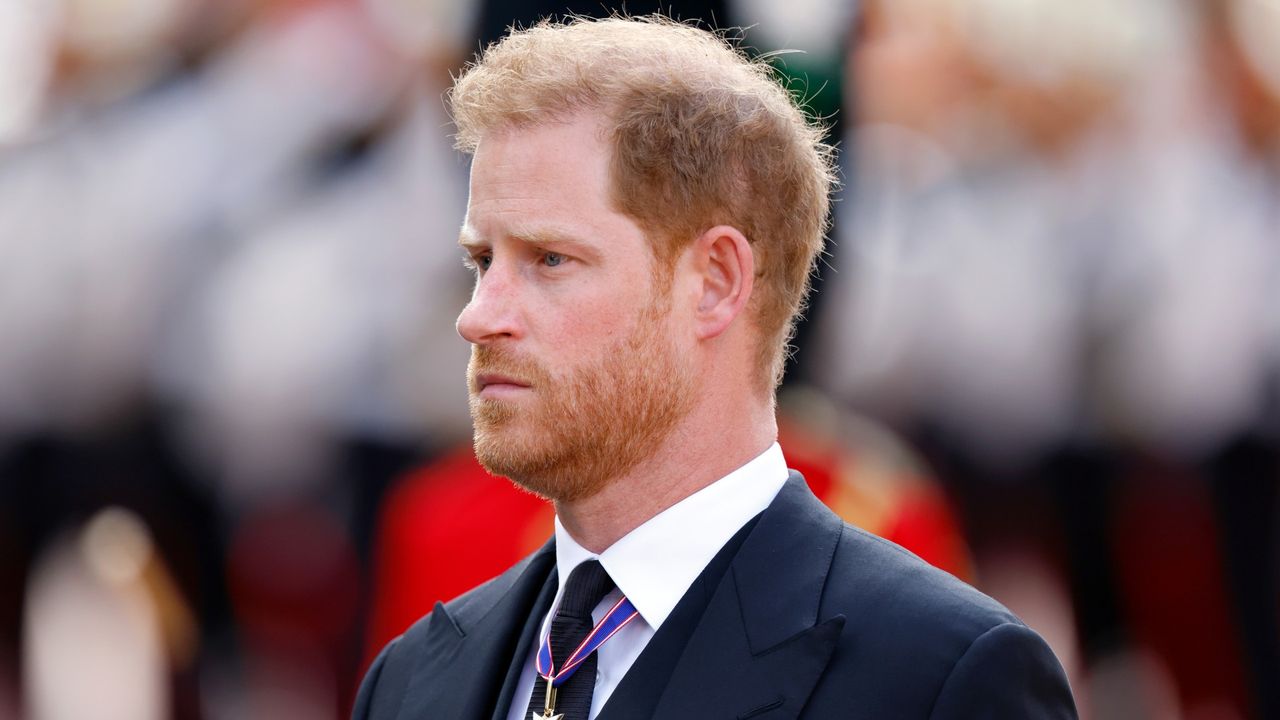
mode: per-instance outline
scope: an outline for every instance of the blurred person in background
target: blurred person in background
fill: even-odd
[[[473,347],[468,376],[477,456],[487,468],[554,502],[557,520],[552,541],[498,578],[443,605],[388,645],[366,676],[353,716],[375,719],[409,714],[472,718],[696,717],[775,710],[788,717],[1075,717],[1070,691],[1053,654],[1038,636],[991,599],[890,544],[845,525],[813,496],[798,473],[788,475],[777,438],[774,396],[790,331],[821,243],[833,180],[825,147],[783,88],[724,41],[705,31],[658,18],[538,24],[489,47],[457,81],[450,96],[462,148],[474,153],[469,204],[460,241],[476,271],[476,286],[457,328]]]
[[[1277,623],[1277,515],[1280,511],[1280,404],[1277,393],[1277,331],[1280,327],[1280,188],[1277,143],[1280,133],[1280,85],[1276,73],[1280,32],[1280,5],[1268,0],[1208,0],[1188,5],[1193,23],[1188,51],[1150,91],[1128,159],[1133,180],[1121,197],[1126,211],[1123,244],[1109,252],[1100,286],[1108,312],[1099,343],[1098,395],[1108,398],[1105,416],[1113,433],[1127,446],[1126,477],[1114,493],[1117,562],[1136,640],[1165,662],[1187,715],[1213,708],[1242,717],[1272,717],[1280,712],[1280,628]]]
[[[1157,7],[1133,3],[1018,3],[911,0],[864,3],[850,57],[848,98],[854,119],[846,140],[851,186],[838,213],[834,269],[818,319],[813,361],[819,387],[900,429],[923,448],[961,508],[977,565],[977,581],[1044,633],[1068,668],[1085,708],[1089,703],[1070,581],[1076,547],[1061,540],[1086,513],[1060,512],[1056,478],[1066,478],[1071,492],[1081,493],[1103,479],[1092,467],[1082,373],[1087,359],[1083,320],[1093,254],[1116,240],[1112,195],[1124,182],[1109,162],[1124,143],[1123,109],[1127,91],[1143,78],[1142,65],[1166,43]]]
[[[461,284],[453,306],[405,243],[420,247],[433,217],[447,217],[452,235],[463,182],[443,137],[438,93],[464,42],[466,10],[388,2],[77,1],[5,4],[4,12],[27,21],[0,30],[0,54],[18,54],[40,71],[0,78],[0,91],[33,98],[0,147],[0,336],[20,341],[0,343],[0,544],[3,554],[0,709],[12,701],[39,717],[67,717],[50,693],[93,663],[57,667],[59,626],[110,621],[105,613],[74,618],[75,598],[45,610],[56,588],[92,588],[92,583],[53,582],[71,555],[46,551],[109,505],[123,505],[140,518],[176,579],[178,603],[199,619],[200,633],[192,651],[161,656],[157,714],[176,717],[337,716],[349,703],[359,630],[359,491],[398,470],[422,440],[450,422],[465,429],[465,396],[456,392],[452,422],[446,401],[423,396],[416,361],[433,328],[452,334],[452,318],[466,297]],[[405,32],[407,11],[432,31]],[[350,305],[345,314],[315,302],[326,297]],[[108,687],[96,710],[113,713]],[[424,277],[434,286],[420,299]]]
[[[823,387],[904,429],[926,452],[963,507],[978,563],[978,582],[1032,621],[1067,630],[1045,633],[1051,641],[1071,644],[1077,622],[1083,653],[1073,671],[1082,704],[1100,717],[1270,717],[1270,682],[1255,680],[1251,699],[1241,681],[1248,661],[1254,678],[1275,677],[1274,570],[1275,507],[1274,391],[1268,391],[1277,305],[1274,180],[1257,139],[1273,117],[1254,70],[1273,3],[959,3],[922,1],[866,4],[849,74],[858,125],[849,142],[851,197],[842,208],[834,275],[818,324],[816,361]],[[1020,605],[1014,594],[1038,599],[1051,615]],[[1070,662],[1070,647],[1054,646]]]
[[[1133,3],[1088,2],[1067,7],[1051,2],[1008,3],[908,0],[864,3],[850,60],[848,99],[856,122],[849,137],[850,201],[841,206],[842,233],[835,251],[842,277],[829,292],[827,314],[819,320],[815,364],[824,388],[902,424],[927,419],[994,468],[1016,471],[1074,431],[1082,411],[1079,385],[1080,303],[1088,257],[1114,239],[1110,199],[1121,182],[1108,161],[1123,143],[1120,113],[1126,90],[1142,77],[1140,61],[1160,40],[1147,11]]]

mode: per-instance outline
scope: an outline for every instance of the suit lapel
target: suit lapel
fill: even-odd
[[[422,718],[449,718],[453,720],[490,720],[495,710],[495,699],[501,693],[510,696],[512,666],[524,659],[515,657],[537,601],[543,595],[554,564],[554,545],[549,542],[542,549],[494,580],[445,607],[438,603],[433,611],[425,642],[398,717],[402,720],[418,720]]]
[[[502,720],[506,718],[532,646],[539,636],[542,620],[549,610],[558,588],[558,579],[555,572],[549,572],[533,608],[527,613],[527,617],[500,693],[492,714],[492,720]],[[526,697],[515,701],[523,705],[529,701]]]
[[[843,523],[815,498],[798,474],[794,473],[752,530],[711,599],[676,666],[658,704],[654,717],[751,718],[778,720],[797,717],[828,663],[844,624],[843,615],[818,623],[819,603]]]

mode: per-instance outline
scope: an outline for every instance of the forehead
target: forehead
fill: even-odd
[[[486,134],[478,144],[472,162],[467,224],[481,234],[494,229],[488,225],[523,224],[537,220],[564,224],[580,221],[596,221],[616,213],[610,200],[610,153],[599,118],[585,113],[562,121],[494,130]]]

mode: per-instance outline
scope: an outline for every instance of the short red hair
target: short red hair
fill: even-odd
[[[636,221],[653,240],[655,256],[667,266],[704,230],[724,223],[740,230],[750,240],[756,259],[756,283],[750,311],[761,338],[759,360],[761,386],[771,390],[780,382],[796,317],[803,311],[813,269],[828,227],[829,196],[835,185],[831,147],[823,142],[823,130],[809,120],[766,62],[751,59],[718,34],[658,16],[640,18],[574,19],[562,24],[546,21],[511,34],[487,48],[458,78],[449,94],[460,149],[472,153],[484,134],[492,129],[553,121],[577,112],[598,111],[606,118],[612,153],[612,196],[616,208]]]

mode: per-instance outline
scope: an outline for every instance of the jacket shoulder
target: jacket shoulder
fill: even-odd
[[[825,615],[844,614],[850,622],[882,620],[910,621],[936,632],[949,628],[972,639],[1001,623],[1022,623],[1015,615],[998,602],[953,575],[932,566],[904,548],[846,523],[836,548],[823,600]]]
[[[856,698],[860,709],[871,717],[914,717],[1071,718],[1074,710],[1065,675],[1048,645],[1007,608],[963,581],[932,566],[897,545],[845,523],[822,595],[821,617],[845,616],[846,622],[824,685],[815,694],[813,708],[818,715],[857,713],[847,705]]]

